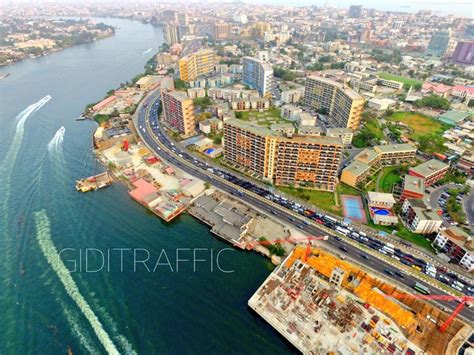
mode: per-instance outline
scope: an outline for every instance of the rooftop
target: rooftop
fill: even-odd
[[[408,175],[405,175],[404,185],[404,189],[407,190],[418,193],[423,194],[425,190],[424,185],[424,179],[414,176],[410,175],[406,174]]]
[[[229,125],[247,130],[255,134],[266,137],[267,136],[277,137],[281,140],[297,142],[321,144],[338,145],[342,145],[342,139],[335,137],[331,137],[319,136],[315,137],[301,136],[295,135],[291,138],[287,138],[265,127],[256,125],[239,119],[232,119],[225,121],[224,125]]]
[[[461,229],[455,226],[446,229],[439,232],[439,234],[447,238],[457,245],[466,249],[470,251],[474,251],[474,244],[472,238],[465,232]]]
[[[391,145],[379,145],[374,147],[374,150],[381,153],[385,153],[404,152],[412,152],[410,151],[416,152],[417,149],[412,145],[410,144],[393,144]]]
[[[415,167],[410,168],[410,172],[411,171],[426,178],[440,171],[449,167],[449,165],[440,161],[436,159],[432,159]]]

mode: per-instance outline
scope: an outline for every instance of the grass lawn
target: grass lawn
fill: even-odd
[[[278,187],[278,189],[287,194],[301,199],[307,201],[315,206],[333,213],[337,215],[342,216],[342,210],[340,206],[339,207],[335,205],[334,194],[330,192],[320,191],[305,189],[301,189],[285,187]]]
[[[441,122],[430,117],[423,115],[419,113],[407,112],[396,112],[390,116],[385,118],[389,121],[400,122],[410,127],[414,131],[408,135],[413,139],[418,135],[430,134],[443,132],[447,128]]]
[[[385,72],[381,72],[378,76],[383,79],[395,81],[405,84],[411,85],[413,86],[417,84],[421,85],[422,83],[421,81],[407,77],[400,76],[398,75],[392,74]]]
[[[372,119],[367,120],[365,124],[365,127],[374,134],[377,139],[384,139],[384,136],[383,131],[377,119],[378,118],[370,118]]]
[[[399,167],[388,167],[390,168],[385,168],[379,181],[378,190],[378,191],[382,192],[391,193],[392,191],[392,186],[402,181],[401,175],[402,175],[400,170]]]

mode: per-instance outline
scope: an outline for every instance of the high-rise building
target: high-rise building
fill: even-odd
[[[455,63],[463,65],[474,65],[474,41],[469,41],[471,42],[458,42],[456,47],[452,56],[452,61]]]
[[[195,121],[193,100],[186,95],[186,93],[177,91],[162,91],[161,95],[163,105],[164,121],[173,129],[184,136],[192,136],[195,132]]]
[[[233,164],[241,168],[245,168],[249,173],[258,175],[260,178],[280,186],[296,186],[306,188],[329,191],[334,191],[337,183],[338,167],[341,161],[343,144],[341,138],[323,137],[293,136],[289,137],[275,132],[265,127],[254,125],[239,119],[231,119],[224,122],[224,157],[228,163]]]
[[[252,88],[257,90],[261,96],[271,95],[271,91],[273,82],[273,69],[270,64],[253,57],[243,57],[243,66],[242,79],[244,83],[248,85]]]
[[[464,38],[466,38],[468,40],[474,40],[474,24],[468,24],[465,26],[464,33]]]
[[[216,63],[216,57],[214,52],[210,49],[202,49],[194,53],[180,59],[179,62],[179,67],[180,79],[186,81],[190,81],[195,80],[199,77],[207,74],[212,72]]]
[[[403,21],[394,21],[392,24],[392,29],[398,31],[402,28],[403,24]]]
[[[187,26],[189,23],[189,19],[187,13],[184,13],[180,12],[179,14],[178,12],[177,18],[178,24],[181,26]]]
[[[171,24],[169,24],[165,26],[163,30],[165,42],[170,45],[173,45],[177,43],[180,43],[181,37],[180,39],[180,34],[179,27],[175,25]]]
[[[167,22],[173,22],[177,21],[177,17],[178,15],[177,11],[171,10],[164,10],[162,14],[163,20]]]
[[[443,57],[446,52],[447,52],[448,48],[451,38],[451,31],[446,30],[436,32],[432,35],[425,54],[438,57]]]
[[[349,17],[354,18],[361,18],[362,16],[362,6],[360,5],[351,5],[349,9]]]
[[[340,83],[330,79],[318,76],[311,76],[306,79],[305,92],[303,102],[304,105],[323,114],[327,114],[329,118],[329,124],[334,127],[345,128],[350,128],[354,131],[359,127],[364,107],[364,101],[363,97],[348,87]]]
[[[231,27],[229,23],[219,22],[213,24],[212,33],[212,37],[215,39],[219,40],[223,39],[227,39],[230,37],[231,31]]]

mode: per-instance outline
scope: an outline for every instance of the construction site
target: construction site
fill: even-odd
[[[306,354],[434,354],[454,354],[473,330],[470,326],[416,295],[411,295],[380,278],[374,276],[359,267],[320,249],[298,246],[266,280],[249,300],[248,305],[270,324],[300,351]]]

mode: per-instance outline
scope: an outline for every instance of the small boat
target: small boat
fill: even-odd
[[[76,118],[76,121],[83,121],[87,119],[87,117],[83,114],[80,115],[80,116]]]
[[[20,262],[20,275],[23,276],[24,276],[25,272],[25,270],[23,266],[23,264],[24,263]]]

